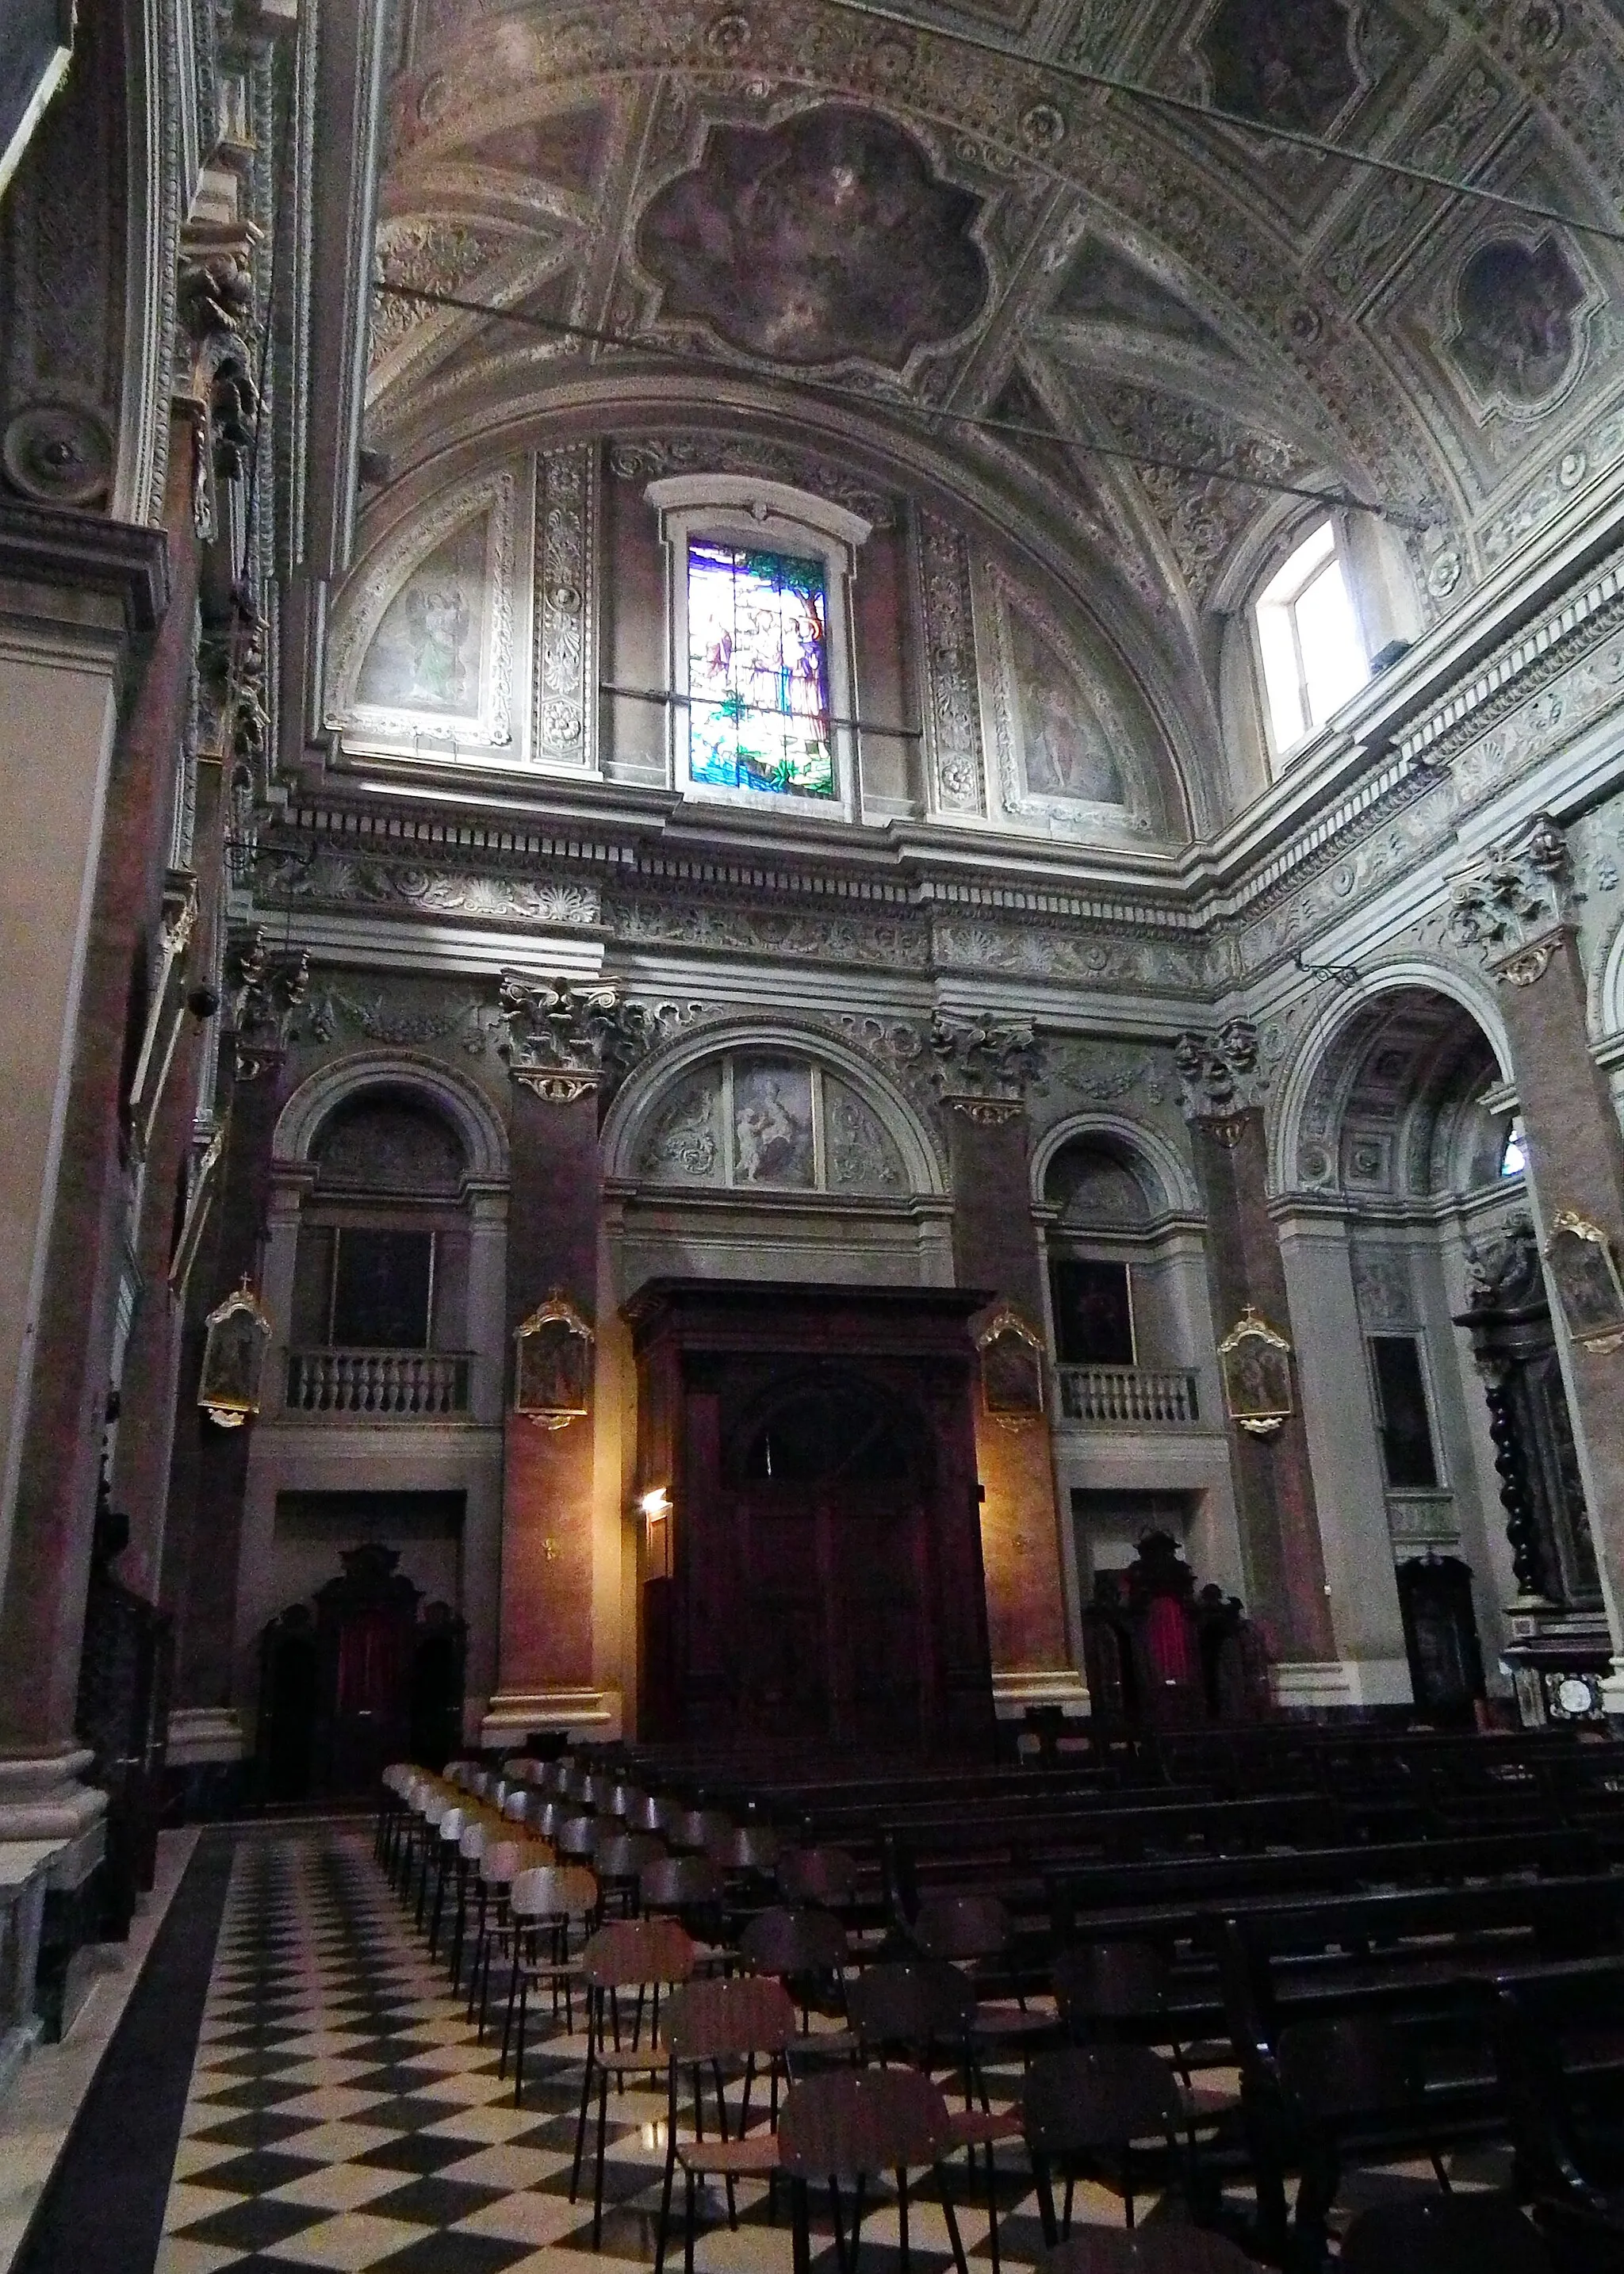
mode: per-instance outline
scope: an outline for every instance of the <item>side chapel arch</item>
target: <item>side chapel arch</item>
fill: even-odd
[[[1501,1081],[1510,1080],[1510,1053],[1505,1028],[1492,992],[1446,964],[1418,957],[1390,963],[1367,976],[1356,992],[1340,993],[1315,1016],[1275,1090],[1270,1114],[1268,1172],[1270,1192],[1280,1194],[1335,1185],[1335,1163],[1328,1160],[1325,1176],[1306,1178],[1302,1166],[1303,1144],[1314,1141],[1308,1126],[1311,1107],[1328,1080],[1354,1077],[1360,1055],[1352,1032],[1384,998],[1408,992],[1430,995],[1451,1002],[1484,1040]]]

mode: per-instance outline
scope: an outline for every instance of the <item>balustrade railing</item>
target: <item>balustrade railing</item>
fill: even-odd
[[[1059,1368],[1061,1413],[1065,1418],[1084,1423],[1151,1427],[1190,1425],[1199,1420],[1197,1377],[1193,1371],[1113,1366],[1070,1366]]]
[[[311,1414],[353,1415],[383,1419],[429,1419],[465,1415],[469,1404],[470,1356],[467,1352],[325,1349],[290,1352],[287,1402],[290,1411]]]

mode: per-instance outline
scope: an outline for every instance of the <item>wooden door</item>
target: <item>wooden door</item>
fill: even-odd
[[[740,1556],[739,1707],[746,1726],[792,1743],[834,1742],[905,1748],[918,1743],[924,1717],[927,1639],[922,1631],[924,1509],[905,1422],[883,1400],[850,1381],[796,1385],[746,1426],[736,1451],[731,1531]]]

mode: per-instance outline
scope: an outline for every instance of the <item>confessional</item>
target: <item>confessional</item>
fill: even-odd
[[[342,1554],[343,1571],[317,1591],[311,1604],[294,1604],[269,1623],[262,1638],[257,1751],[261,1796],[271,1803],[369,1794],[387,1762],[406,1758],[438,1769],[457,1749],[461,1734],[465,1629],[444,1603],[423,1604],[421,1590],[397,1569],[398,1552],[374,1541]]]
[[[994,1728],[976,1463],[977,1367],[967,1322],[986,1298],[957,1291],[661,1281],[646,1284],[626,1307],[638,1367],[638,1490],[646,1507],[641,1575],[639,1728],[642,1737],[815,1755],[992,1752]]]
[[[1263,1720],[1271,1709],[1267,1663],[1261,1636],[1236,1600],[1212,1584],[1200,1587],[1171,1535],[1153,1531],[1140,1540],[1135,1562],[1124,1570],[1101,1570],[1083,1618],[1085,1667],[1093,1717],[1101,1726],[1166,1728],[1239,1724]]]

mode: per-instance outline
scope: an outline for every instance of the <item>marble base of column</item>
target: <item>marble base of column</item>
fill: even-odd
[[[480,1743],[493,1750],[513,1749],[532,1731],[555,1732],[601,1743],[618,1740],[623,1734],[623,1697],[619,1690],[585,1687],[572,1689],[559,1686],[527,1690],[504,1690],[494,1696],[480,1726]]]
[[[102,1858],[105,1839],[106,1793],[79,1781],[94,1758],[87,1748],[66,1744],[61,1749],[32,1756],[0,1755],[0,1841],[61,1841],[64,1847],[51,1861],[50,1884],[56,1886],[78,1887]]]

